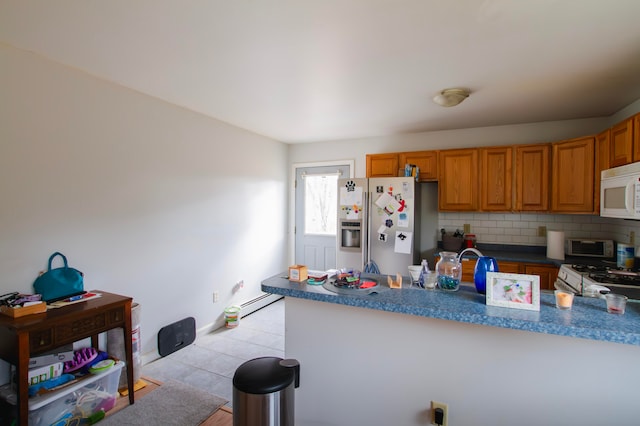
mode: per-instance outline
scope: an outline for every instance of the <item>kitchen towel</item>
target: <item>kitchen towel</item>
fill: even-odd
[[[549,230],[547,233],[547,257],[554,259],[564,260],[564,231],[553,231]]]

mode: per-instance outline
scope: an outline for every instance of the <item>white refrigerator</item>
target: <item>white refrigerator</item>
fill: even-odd
[[[347,268],[351,267],[364,271],[392,275],[398,274],[407,275],[409,265],[419,264],[424,252],[435,248],[437,241],[437,187],[435,183],[416,183],[414,177],[390,177],[388,178],[347,178],[338,180],[338,230],[336,254],[337,268]]]

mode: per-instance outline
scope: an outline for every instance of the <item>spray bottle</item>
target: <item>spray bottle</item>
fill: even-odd
[[[421,288],[425,288],[425,282],[426,274],[430,273],[429,272],[428,265],[426,259],[422,259],[421,263],[420,276],[419,274],[418,286]]]

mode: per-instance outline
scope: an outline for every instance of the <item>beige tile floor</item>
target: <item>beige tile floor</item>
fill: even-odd
[[[228,406],[232,407],[232,379],[236,369],[247,360],[263,356],[275,356],[284,358],[284,300],[281,299],[241,319],[238,327],[231,329],[222,328],[197,338],[194,344],[143,366],[141,374],[161,381],[176,380],[204,390],[229,400]]]

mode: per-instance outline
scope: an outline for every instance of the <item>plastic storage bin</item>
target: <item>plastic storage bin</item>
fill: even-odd
[[[118,361],[109,369],[97,374],[92,374],[81,379],[77,382],[62,389],[48,393],[44,395],[39,395],[29,398],[29,426],[48,426],[54,424],[66,425],[81,424],[81,419],[86,419],[93,414],[101,410],[108,411],[115,406],[118,395],[118,387],[121,370],[124,366],[124,362]]]

